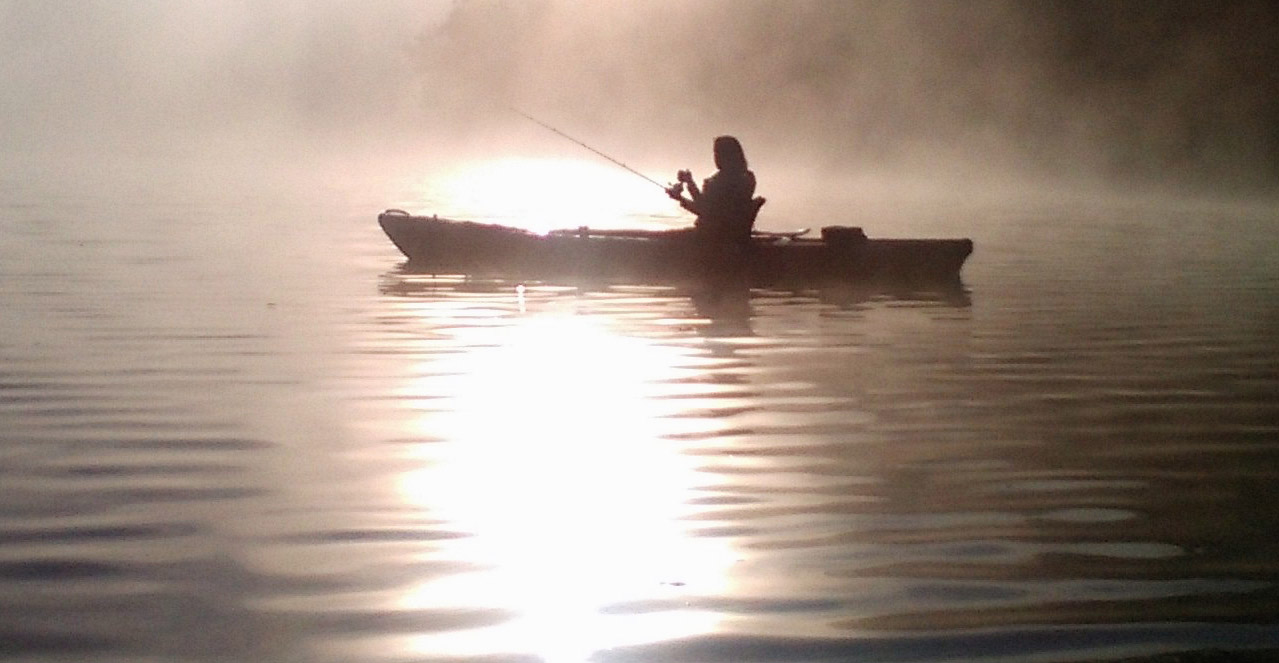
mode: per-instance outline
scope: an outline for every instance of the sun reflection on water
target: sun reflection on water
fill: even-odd
[[[492,628],[420,636],[413,647],[436,654],[531,653],[551,663],[581,661],[600,649],[713,631],[717,616],[680,608],[683,596],[721,593],[736,554],[724,540],[692,537],[682,520],[695,489],[706,481],[663,433],[671,405],[661,401],[663,384],[680,375],[678,349],[616,334],[597,321],[576,315],[533,315],[508,318],[509,324],[465,328],[471,350],[447,360],[450,366],[432,365],[432,373],[454,375],[444,408],[421,421],[423,435],[446,441],[422,445],[423,467],[402,475],[398,488],[406,500],[470,536],[446,542],[447,554],[483,569],[430,581],[408,591],[402,600],[406,609],[502,608],[516,616]]]

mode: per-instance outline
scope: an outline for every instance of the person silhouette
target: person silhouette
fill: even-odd
[[[667,194],[684,208],[698,216],[694,225],[697,236],[706,244],[712,246],[744,246],[749,244],[754,220],[766,199],[754,196],[756,185],[755,175],[749,168],[740,142],[734,137],[724,135],[714,139],[713,150],[717,172],[705,180],[699,189],[690,170],[679,170],[676,183],[667,189]],[[683,195],[686,185],[689,196]]]

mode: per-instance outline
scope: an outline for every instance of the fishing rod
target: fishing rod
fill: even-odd
[[[566,139],[617,165],[631,173],[640,177],[666,191],[670,185],[663,184],[639,172],[620,161],[542,121],[514,107],[507,107],[513,112]]]

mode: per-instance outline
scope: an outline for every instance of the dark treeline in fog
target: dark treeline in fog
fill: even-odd
[[[430,97],[461,116],[474,117],[476,103],[514,101],[595,133],[623,134],[635,143],[741,130],[767,151],[820,160],[830,166],[975,167],[1112,179],[1116,177],[1254,189],[1279,180],[1279,80],[1272,64],[1279,61],[1279,4],[1262,1],[1184,2],[1157,0],[982,0],[966,2],[703,0],[618,5],[518,1],[459,2],[447,20],[424,38],[418,49]]]

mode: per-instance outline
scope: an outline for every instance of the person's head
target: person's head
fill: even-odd
[[[719,136],[714,141],[713,149],[716,168],[722,171],[746,171],[748,167],[742,146],[736,138],[731,136]]]

